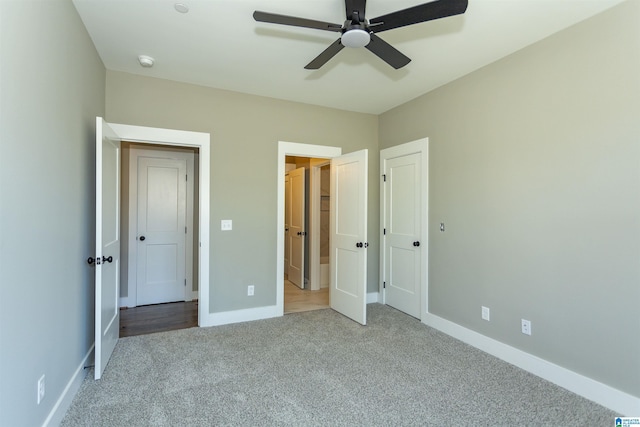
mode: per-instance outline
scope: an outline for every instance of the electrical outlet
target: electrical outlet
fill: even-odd
[[[482,306],[482,319],[488,321],[490,321],[490,310],[488,307]]]
[[[247,295],[249,296],[253,296],[254,294],[254,289],[255,291],[254,285],[248,285],[247,290]]]
[[[45,375],[43,374],[38,381],[37,386],[37,404],[39,405],[43,399],[45,395]]]
[[[532,333],[531,321],[525,319],[521,319],[521,325],[522,333],[527,335],[531,335]]]

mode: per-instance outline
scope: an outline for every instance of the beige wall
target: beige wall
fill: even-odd
[[[378,117],[323,108],[113,72],[106,72],[71,2],[0,0],[0,236],[0,425],[42,425],[93,344],[93,269],[84,262],[93,252],[94,157],[95,115],[104,115],[113,122],[210,132],[212,137],[211,311],[222,311],[275,304],[276,158],[278,140],[343,147],[344,152],[369,148],[369,292],[378,291],[378,137],[382,148],[427,136],[430,140],[430,311],[441,317],[640,397],[640,353],[638,305],[640,298],[640,58],[640,1],[626,3]],[[38,406],[35,401],[35,386],[41,374],[46,374],[46,399]],[[533,321],[533,336],[527,337],[518,332],[521,316]],[[234,219],[233,233],[220,233],[219,220]],[[492,322],[480,321],[480,304],[491,307]],[[256,284],[256,297],[245,297],[246,283]],[[436,230],[441,220],[448,225],[445,234]]]
[[[377,150],[378,146],[378,116],[350,112],[283,101],[117,72],[108,71],[106,82],[106,117],[109,122],[207,132],[211,133],[211,219],[210,312],[218,312],[274,305],[276,301],[276,200],[278,141],[283,141],[343,147],[343,153],[364,149],[370,149],[368,229],[371,254],[378,253],[378,203],[379,198]],[[378,291],[378,258],[372,255],[368,264],[368,292]],[[220,232],[220,219],[233,219],[233,232]],[[246,297],[247,284],[255,284],[255,297]]]
[[[94,341],[94,269],[86,263],[87,258],[95,255],[95,117],[104,115],[105,95],[105,69],[71,1],[17,1],[1,0],[0,5],[0,364],[0,426],[41,426],[69,384],[71,397],[80,383],[68,383],[82,367]],[[37,381],[44,373],[46,396],[39,406],[36,401]],[[62,401],[58,415],[63,415],[70,401]],[[54,418],[50,425],[55,425],[61,420]]]
[[[430,137],[430,171],[429,312],[631,394],[640,397],[640,352],[638,304],[640,295],[640,27],[640,2],[633,0],[553,36],[380,116],[380,148],[424,137]],[[520,333],[520,318],[532,320],[532,337]],[[491,308],[491,322],[481,321],[481,304]],[[446,233],[439,232],[438,223],[446,222]]]

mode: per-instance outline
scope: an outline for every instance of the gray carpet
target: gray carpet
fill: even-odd
[[[418,321],[386,306],[368,305],[368,326],[363,327],[329,309],[289,315],[280,318],[209,328],[196,328],[120,339],[101,380],[95,382],[90,371],[61,426],[155,426],[334,425],[365,426],[383,425],[492,426],[497,425],[612,426],[615,413],[423,325]]]

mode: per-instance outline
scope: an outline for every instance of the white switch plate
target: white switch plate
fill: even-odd
[[[253,296],[254,294],[254,289],[255,291],[254,285],[248,285],[247,291],[247,295],[249,296]]]
[[[490,321],[490,310],[488,307],[482,306],[482,313],[481,311],[482,318],[483,320]]]
[[[43,374],[39,379],[37,385],[37,404],[39,405],[43,399],[45,395],[45,375]]]
[[[232,230],[232,220],[221,220],[221,230],[223,231],[227,231]]]

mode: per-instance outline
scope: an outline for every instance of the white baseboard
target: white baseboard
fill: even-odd
[[[199,325],[200,327],[216,326],[235,323],[278,317],[283,313],[279,313],[276,305],[270,306],[254,308],[215,313],[211,313],[205,317],[203,324]]]
[[[94,346],[93,344],[68,382],[43,424],[43,427],[54,426],[58,426],[64,417],[80,387],[88,371],[85,368],[93,357]]]
[[[380,295],[379,292],[372,292],[367,294],[367,298],[366,302],[367,304],[376,303],[380,302],[379,297],[380,299]]]
[[[640,398],[631,395],[562,367],[493,339],[435,315],[427,313],[422,322],[427,325],[468,344],[518,367],[592,401],[609,408],[621,416],[637,416],[640,412]]]
[[[199,326],[203,327],[214,326],[264,319],[276,317],[279,317],[283,314],[278,312],[276,305],[249,309],[243,309],[231,311],[215,313],[211,313],[207,316],[205,318],[204,322]],[[379,292],[367,293],[367,304],[379,302]]]

